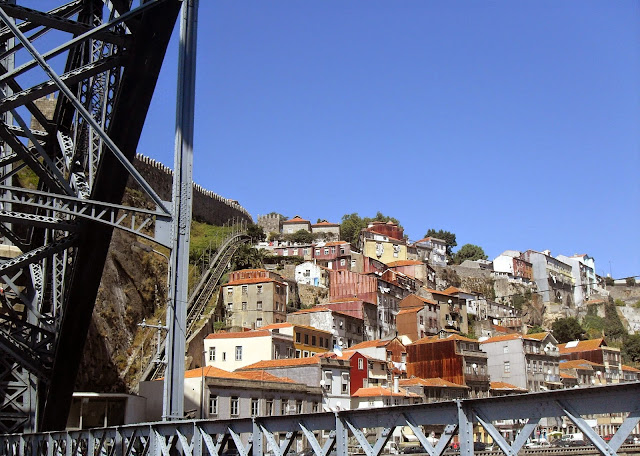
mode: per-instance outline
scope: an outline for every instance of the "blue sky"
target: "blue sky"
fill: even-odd
[[[337,223],[345,213],[373,216],[379,211],[399,219],[410,239],[419,239],[431,227],[455,232],[460,246],[468,242],[482,246],[491,259],[507,249],[550,249],[553,255],[587,253],[596,259],[597,273],[623,277],[640,274],[640,178],[640,24],[640,3],[631,1],[520,1],[516,2],[464,1],[255,1],[200,1],[194,175],[196,182],[228,198],[236,199],[255,217],[275,210],[290,217],[296,214],[315,222],[319,217]],[[139,151],[173,167],[173,152],[177,47],[175,38],[164,66]]]

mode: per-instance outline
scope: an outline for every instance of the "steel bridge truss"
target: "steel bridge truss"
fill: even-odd
[[[290,451],[297,438],[303,437],[316,456],[361,454],[376,456],[381,454],[396,428],[406,426],[411,428],[426,454],[431,456],[442,455],[448,448],[453,436],[458,435],[461,455],[474,455],[473,430],[476,425],[482,426],[498,445],[505,455],[516,456],[543,417],[567,417],[595,447],[585,452],[615,456],[640,420],[640,383],[635,383],[478,399],[458,400],[449,402],[275,417],[259,417],[226,421],[196,420],[156,423],[77,431],[0,436],[0,456],[168,456],[173,453],[188,456],[217,456],[234,446],[241,456],[270,454],[284,456]],[[605,442],[585,421],[585,416],[612,413],[627,415],[623,423],[609,442]],[[507,442],[492,422],[506,419],[521,423],[519,432],[513,442]],[[424,428],[438,425],[443,430],[435,446],[425,434]]]
[[[131,165],[168,42],[181,6],[180,0],[71,0],[46,13],[15,4],[16,0],[0,0],[0,234],[9,258],[0,264],[0,279],[4,283],[0,299],[0,432],[64,429],[72,392],[113,228],[120,228],[170,247],[170,239],[153,234],[160,225],[167,234],[172,212]],[[156,211],[120,205],[128,178],[132,178],[156,205]]]

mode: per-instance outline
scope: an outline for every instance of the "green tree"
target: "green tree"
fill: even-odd
[[[627,362],[632,362],[636,363],[640,362],[640,334],[634,334],[627,337],[624,344],[622,348],[622,354],[626,361]]]
[[[393,217],[384,215],[379,210],[374,218],[366,217],[362,218],[357,213],[347,214],[343,215],[340,227],[340,233],[341,239],[354,245],[357,243],[361,230],[367,227],[372,221],[387,222],[391,221],[391,222],[401,226],[398,220]]]
[[[256,249],[246,244],[242,244],[235,253],[232,259],[232,269],[234,270],[249,269],[260,268],[264,267],[264,261],[267,251],[263,249]]]
[[[610,296],[610,301],[605,304],[604,332],[606,337],[609,339],[615,339],[622,340],[627,336],[627,332],[618,314],[612,298]]]
[[[446,252],[447,256],[451,261],[453,254],[452,249],[457,246],[456,235],[453,233],[441,229],[437,231],[431,227],[427,232],[424,237],[433,237],[439,239],[444,240],[446,244]]]
[[[265,233],[263,228],[260,226],[256,224],[250,224],[247,228],[247,234],[251,237],[253,242],[257,242],[264,241],[266,238],[266,233]]]
[[[565,318],[560,318],[553,322],[552,327],[552,331],[555,339],[560,343],[564,343],[575,340],[582,340],[585,331],[575,317],[567,317]]]
[[[466,260],[474,261],[481,259],[486,260],[487,256],[481,247],[471,244],[465,244],[456,252],[453,258],[455,264],[460,264]]]
[[[626,285],[630,287],[634,287],[636,284],[636,282],[635,277],[627,277],[626,280]]]
[[[315,240],[315,236],[311,233],[303,229],[301,229],[293,233],[287,234],[284,236],[287,241],[303,244],[310,244]]]
[[[541,333],[546,331],[544,328],[538,325],[534,325],[528,329],[527,334],[536,334]]]
[[[608,286],[614,286],[615,284],[615,282],[613,278],[611,277],[606,277],[605,280],[605,285]]]

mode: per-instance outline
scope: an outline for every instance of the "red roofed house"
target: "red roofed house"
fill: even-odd
[[[422,402],[422,398],[417,394],[402,388],[392,389],[376,386],[372,387],[362,388],[352,394],[351,401],[351,405],[352,409],[380,408],[397,405],[403,405],[418,404]]]
[[[404,370],[403,366],[407,359],[407,354],[405,345],[400,340],[397,336],[390,339],[378,339],[365,341],[353,346],[352,349],[360,352],[371,358],[383,360],[393,363]]]
[[[331,332],[315,328],[311,326],[286,322],[264,326],[262,329],[270,331],[272,333],[277,333],[290,336],[293,340],[295,356],[288,356],[297,358],[314,356],[319,353],[323,353],[329,350],[333,347],[333,338]],[[270,358],[261,358],[265,360]]]
[[[208,335],[204,340],[204,350],[206,354],[205,365],[232,371],[261,360],[290,358],[294,358],[294,345],[292,335],[264,330],[254,330],[239,332],[221,332]]]
[[[224,308],[227,326],[238,328],[258,328],[267,324],[286,322],[286,305],[288,297],[288,286],[279,275],[262,269],[245,269],[231,273],[227,284],[221,287],[221,298]]]
[[[322,390],[317,384],[309,385],[284,377],[279,377],[262,370],[242,372],[231,372],[210,366],[189,370],[185,373],[184,388],[184,412],[197,419],[215,419],[226,420],[236,418],[249,418],[253,416],[277,416],[319,412],[322,401]],[[140,395],[146,398],[146,421],[159,421],[162,417],[163,381],[140,382]],[[205,384],[204,395],[202,388]]]
[[[401,260],[388,263],[387,266],[395,271],[402,273],[420,280],[424,285],[430,288],[435,288],[436,273],[434,269],[423,261],[415,260]]]
[[[584,341],[573,341],[563,344],[558,345],[561,359],[568,360],[584,359],[596,363],[604,365],[605,369],[606,383],[619,383],[623,377],[620,348],[608,347],[603,337]]]
[[[338,346],[345,349],[363,340],[363,333],[364,323],[362,318],[324,306],[317,306],[310,309],[304,309],[287,315],[288,322],[297,325],[303,325],[319,329],[331,333],[330,347],[325,347],[328,349]]]
[[[351,248],[349,243],[344,241],[333,241],[331,242],[321,242],[314,245],[313,254],[313,258],[319,265],[327,267],[329,269],[350,269],[351,261]]]
[[[261,361],[243,368],[238,372],[243,372],[255,370],[263,370],[273,375],[288,378],[311,387],[320,385],[324,389],[323,400],[323,406],[325,410],[348,410],[350,406],[350,363],[348,359],[339,359],[315,356],[314,357],[279,360]]]
[[[428,335],[435,335],[439,330],[439,303],[426,299],[414,294],[410,294],[399,303],[400,310],[396,318],[397,331],[399,336],[406,336],[413,342]]]
[[[324,240],[329,241],[335,240],[336,241],[340,239],[340,224],[331,223],[325,220],[323,220],[311,225],[311,233],[321,236]]]
[[[487,354],[480,350],[479,341],[451,333],[441,331],[438,335],[421,339],[407,346],[407,375],[410,379],[411,376],[423,378],[436,377],[458,384],[470,386],[470,398],[489,397],[489,376],[487,366]]]
[[[431,265],[444,267],[447,263],[446,252],[446,241],[431,237],[427,237],[415,242],[413,245],[417,251],[418,259],[426,261]]]
[[[428,378],[426,379],[415,377],[408,379],[399,379],[399,386],[411,392],[418,394],[423,397],[423,402],[429,403],[459,399],[463,399],[468,397],[469,387],[464,385],[457,384],[440,378]]]
[[[469,332],[468,324],[467,303],[466,294],[454,287],[449,287],[447,290],[441,291],[430,289],[422,289],[431,295],[431,299],[438,302],[440,306],[438,314],[439,318],[439,328],[446,328],[465,333]]]
[[[350,394],[352,395],[359,389],[374,386],[387,387],[389,374],[386,361],[370,358],[359,352],[354,350],[348,350],[346,351],[332,351],[317,355],[320,357],[348,360],[350,364]]]
[[[555,338],[548,332],[524,335],[518,333],[499,335],[482,341],[479,346],[488,356],[488,370],[492,381],[506,382],[520,388],[535,392],[543,390],[558,389],[563,387],[560,379],[559,364],[560,357]]]
[[[311,225],[309,221],[301,218],[298,214],[291,219],[282,222],[282,226],[283,234],[291,234],[296,232],[302,230],[309,232],[311,232]]]

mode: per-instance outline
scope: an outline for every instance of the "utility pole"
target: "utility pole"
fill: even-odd
[[[167,318],[168,335],[165,349],[167,360],[164,383],[163,402],[163,420],[178,420],[184,418],[184,388],[187,304],[188,296],[188,268],[192,204],[193,162],[193,143],[195,98],[196,46],[198,0],[184,0],[182,8],[180,37],[175,149],[173,192],[173,210],[171,264],[171,277]]]

